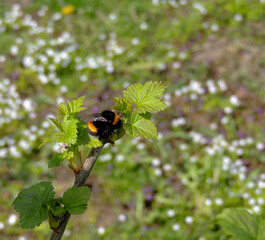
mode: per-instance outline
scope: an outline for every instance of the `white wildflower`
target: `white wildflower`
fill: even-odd
[[[128,219],[127,218],[125,214],[120,214],[118,217],[118,218],[120,222],[124,222]]]
[[[177,223],[172,226],[173,231],[179,231],[180,229],[180,224]]]
[[[11,214],[8,219],[9,220],[7,220],[9,225],[14,225],[17,221],[17,216],[15,214]]]
[[[168,211],[167,209],[167,216],[170,217],[174,217],[175,215],[175,211],[173,209],[169,209]]]
[[[193,218],[191,216],[187,216],[185,219],[185,222],[188,224],[192,224],[193,222]]]
[[[97,231],[99,235],[104,235],[106,231],[104,227],[100,226],[102,227],[98,227]]]

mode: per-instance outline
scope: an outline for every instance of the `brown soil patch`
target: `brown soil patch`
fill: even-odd
[[[198,65],[202,63],[210,65],[212,71],[217,77],[221,77],[229,79],[234,87],[243,86],[244,79],[248,79],[247,81],[255,87],[261,89],[259,88],[265,89],[265,83],[264,79],[265,71],[264,64],[265,66],[265,44],[256,44],[252,43],[244,39],[224,39],[218,39],[208,40],[199,50],[194,52],[192,56],[192,64]]]

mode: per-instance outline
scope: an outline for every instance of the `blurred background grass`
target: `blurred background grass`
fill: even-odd
[[[47,168],[47,164],[56,151],[56,145],[51,144],[39,149],[42,139],[54,131],[47,118],[55,113],[59,102],[66,101],[82,95],[86,96],[86,106],[91,113],[111,108],[113,102],[108,98],[122,93],[122,89],[133,83],[154,80],[165,81],[169,86],[165,99],[169,107],[164,113],[155,115],[160,135],[158,141],[132,140],[125,137],[113,147],[107,146],[95,167],[89,181],[93,193],[86,214],[71,218],[65,239],[205,239],[233,239],[224,235],[215,219],[224,207],[245,207],[257,214],[263,214],[265,177],[263,173],[264,163],[264,96],[265,84],[264,77],[265,3],[261,0],[215,0],[203,1],[199,0],[93,1],[34,0],[9,1],[1,0],[0,5],[0,137],[0,194],[0,239],[48,239],[50,232],[47,222],[33,230],[20,230],[17,213],[11,208],[13,199],[21,189],[42,180],[52,180],[59,195],[71,185],[74,177],[70,169],[63,165],[53,170]]]

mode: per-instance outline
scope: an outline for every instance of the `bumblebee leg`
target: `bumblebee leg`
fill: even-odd
[[[109,143],[113,144],[111,145],[114,146],[114,142],[112,140],[111,141],[109,136],[99,136],[99,140],[104,144]]]

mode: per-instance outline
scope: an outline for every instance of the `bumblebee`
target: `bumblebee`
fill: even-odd
[[[96,113],[92,115],[87,119],[86,120],[88,129],[88,133],[93,136],[98,136],[100,140],[106,143],[109,142],[113,144],[113,140],[112,142],[110,138],[114,133],[115,131],[121,128],[122,124],[122,122],[119,116],[115,111],[106,110],[101,113]]]

